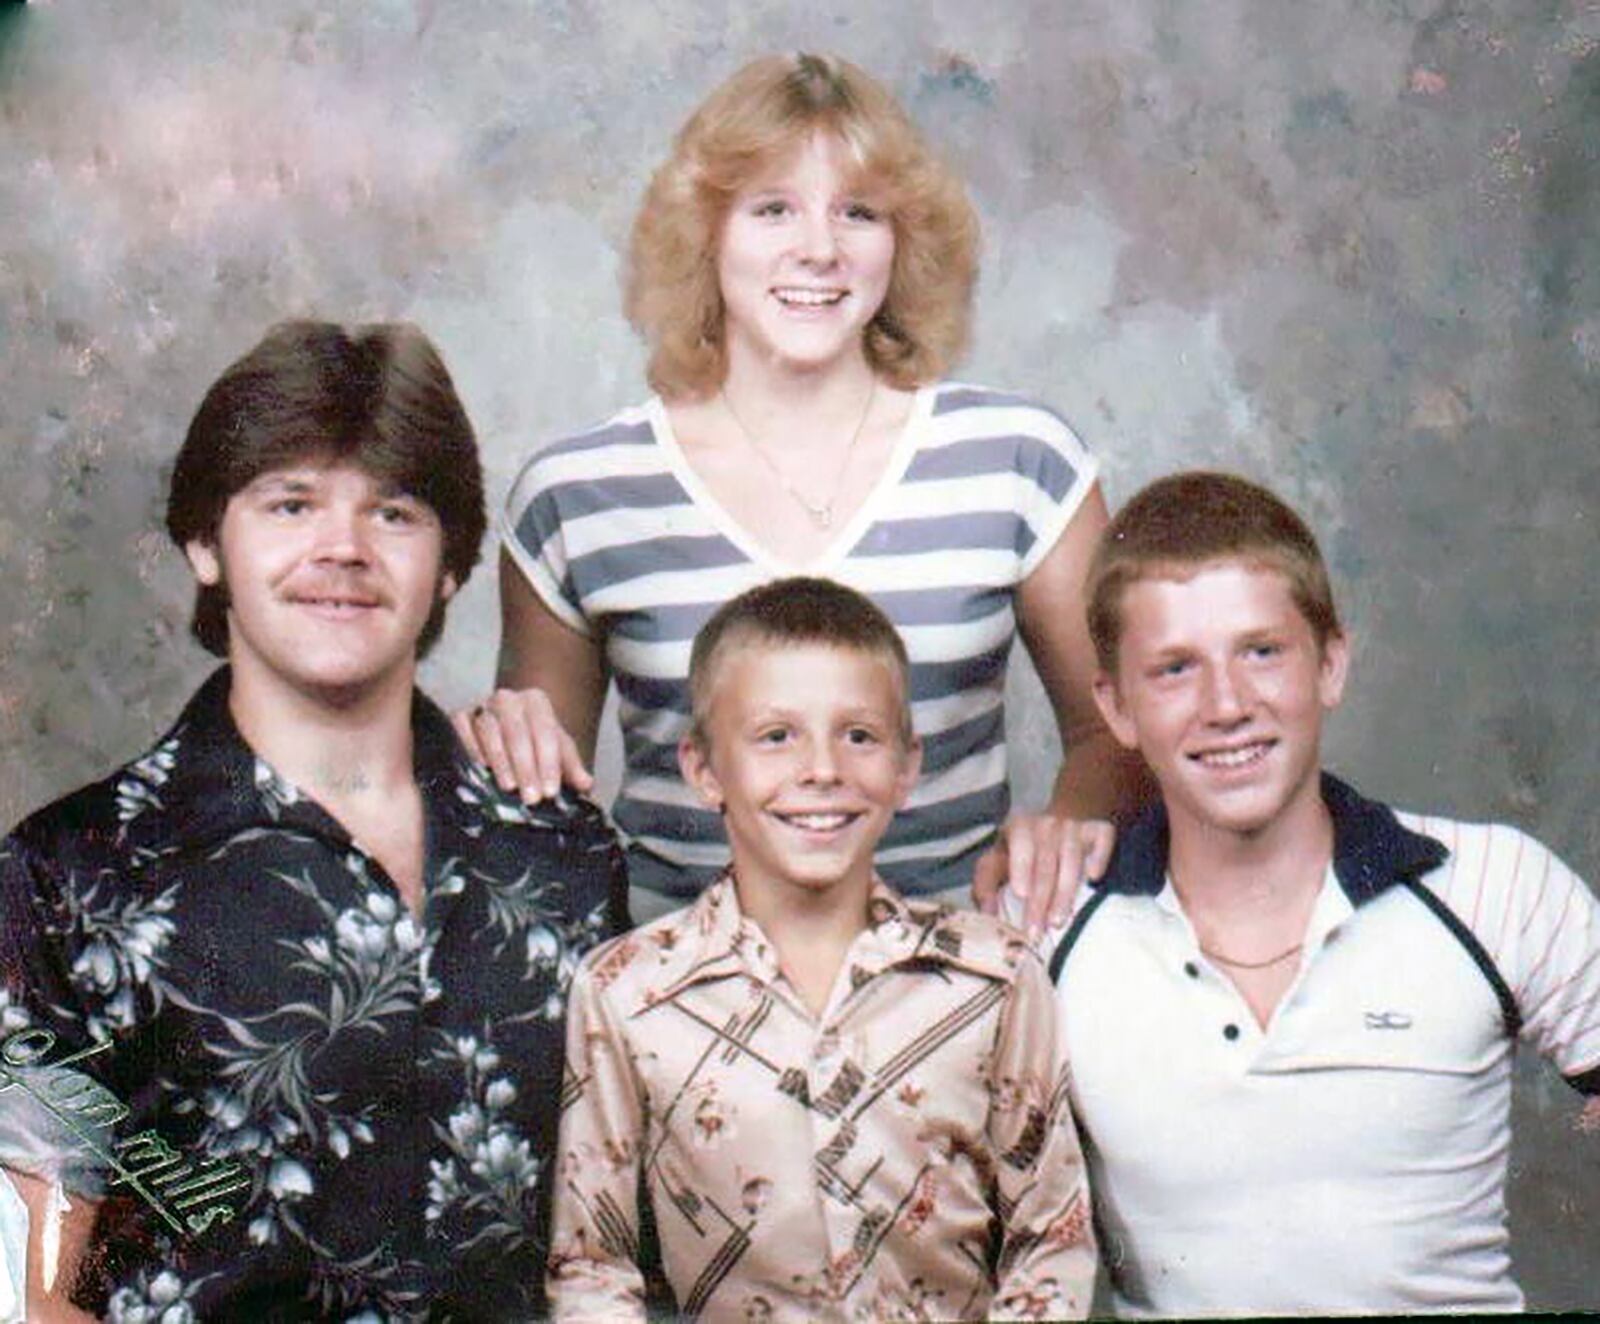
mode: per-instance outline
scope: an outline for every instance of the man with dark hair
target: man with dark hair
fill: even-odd
[[[622,859],[599,811],[582,802],[529,807],[498,792],[457,745],[447,719],[413,687],[418,654],[439,634],[446,603],[474,567],[484,526],[481,471],[471,427],[438,353],[414,327],[290,323],[276,328],[210,388],[173,469],[167,525],[199,584],[194,629],[204,646],[227,657],[157,746],[113,775],[32,815],[0,850],[0,1159],[29,1208],[28,1319],[74,1318],[70,1299],[115,1319],[418,1317],[525,1318],[539,1309],[566,983],[579,954],[626,923]]]
[[[1303,521],[1267,490],[1229,475],[1190,472],[1161,480],[1133,497],[1107,528],[1088,573],[1089,622],[1099,661],[1096,697],[1115,736],[1150,764],[1162,801],[1123,833],[1103,882],[1086,890],[1052,960],[1067,1028],[1073,1089],[1118,1314],[1168,1316],[1517,1310],[1524,1299],[1510,1273],[1505,1197],[1513,1047],[1520,1036],[1553,1062],[1577,1090],[1600,1096],[1600,900],[1544,846],[1515,829],[1390,810],[1321,770],[1321,723],[1343,695],[1349,655],[1321,554]]]

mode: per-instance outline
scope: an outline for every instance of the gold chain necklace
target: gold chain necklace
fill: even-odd
[[[817,528],[827,530],[833,525],[835,503],[840,495],[854,449],[870,413],[876,391],[876,379],[874,375],[859,419],[850,437],[828,498],[820,504],[813,503],[795,487],[787,475],[767,452],[734,408],[724,388],[718,392],[728,414],[753,451],[779,482],[786,494],[799,505]]]
[[[1303,941],[1265,960],[1252,962],[1233,959],[1223,955],[1201,944],[1198,949],[1210,959],[1231,967],[1247,970],[1259,970],[1273,966],[1300,952],[1304,945]]]

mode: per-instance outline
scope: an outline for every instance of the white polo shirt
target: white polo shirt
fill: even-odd
[[[1297,977],[1263,1031],[1228,978],[1205,959],[1166,875],[1166,823],[1158,812],[1125,833],[1105,882],[1085,897],[1052,962],[1069,1034],[1075,1112],[1082,1132],[1117,1312],[1129,1316],[1361,1311],[1518,1310],[1524,1298],[1510,1276],[1504,1201],[1513,1038],[1523,1034],[1580,1089],[1600,1094],[1600,901],[1549,851],[1515,829],[1393,814],[1326,776],[1323,787],[1335,824],[1335,859],[1315,904]]]

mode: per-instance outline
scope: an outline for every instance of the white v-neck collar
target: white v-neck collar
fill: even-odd
[[[766,548],[728,512],[695,472],[676,437],[665,402],[655,394],[645,404],[645,413],[672,471],[691,500],[723,535],[753,563],[776,577],[826,574],[848,555],[874,521],[888,493],[898,485],[918,447],[937,394],[936,385],[917,388],[908,416],[882,471],[855,512],[841,526],[819,555],[801,564],[787,561]]]

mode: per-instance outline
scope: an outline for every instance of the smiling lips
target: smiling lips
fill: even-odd
[[[786,825],[808,833],[821,834],[831,834],[837,832],[862,817],[862,812],[841,810],[783,811],[773,810],[771,815]]]
[[[345,591],[317,593],[302,591],[288,595],[288,601],[293,605],[310,609],[318,615],[335,619],[347,619],[357,616],[382,605],[379,598],[370,594]]]
[[[841,288],[777,287],[771,292],[784,307],[806,308],[831,307],[843,301],[849,292]]]
[[[1260,739],[1249,743],[1225,748],[1205,749],[1191,753],[1187,757],[1205,767],[1224,771],[1249,767],[1263,760],[1277,742],[1272,739]]]

